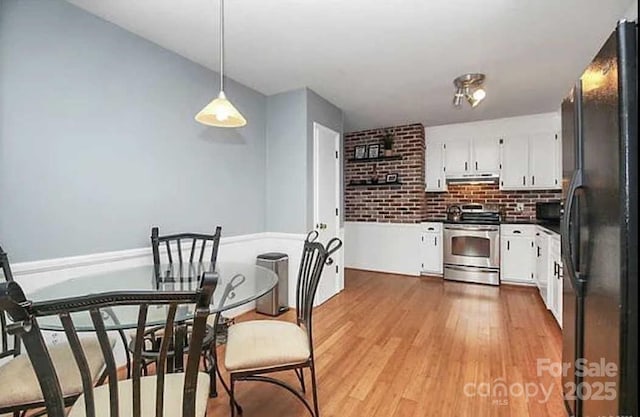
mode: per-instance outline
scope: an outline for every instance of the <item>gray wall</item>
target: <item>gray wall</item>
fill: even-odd
[[[343,126],[343,116],[341,110],[308,88],[303,88],[268,97],[267,124],[267,230],[280,232],[303,233],[313,229],[313,123],[317,122],[342,134]]]
[[[314,135],[313,124],[318,123],[328,128],[340,133],[340,147],[343,151],[341,156],[345,155],[343,147],[344,146],[343,129],[344,120],[342,110],[337,107],[307,87],[307,141],[308,145],[307,152],[307,183],[306,187],[307,201],[307,231],[314,228],[313,210],[313,143]],[[343,222],[344,204],[344,191],[341,187],[341,202],[340,213],[341,225]],[[344,169],[341,169],[341,177],[343,177]],[[341,180],[341,185],[345,182]]]
[[[266,230],[271,231],[297,233],[305,232],[307,225],[306,215],[307,199],[306,191],[307,181],[307,97],[306,88],[279,94],[268,97],[267,118],[266,187]]]
[[[1,0],[0,16],[0,243],[16,262],[147,246],[151,225],[161,225],[161,231],[208,230],[221,223],[225,236],[265,231],[265,161],[266,97],[248,88],[229,81],[227,94],[250,122],[246,128],[229,130],[204,127],[192,118],[218,91],[216,74],[62,1],[33,1]]]

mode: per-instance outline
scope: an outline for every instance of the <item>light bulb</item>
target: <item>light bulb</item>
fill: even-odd
[[[223,108],[218,108],[216,112],[215,111],[215,116],[218,121],[224,121],[228,119],[229,117],[229,112],[225,111],[225,109]]]
[[[486,91],[480,87],[473,92],[473,97],[475,101],[479,102],[483,100],[486,96]]]

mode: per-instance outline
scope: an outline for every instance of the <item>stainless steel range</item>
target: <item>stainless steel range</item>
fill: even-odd
[[[444,279],[495,285],[500,285],[500,262],[499,253],[500,249],[499,226],[502,215],[498,209],[486,207],[479,204],[468,204],[459,206],[452,206],[447,212],[458,214],[454,216],[449,216],[449,220],[444,224]]]

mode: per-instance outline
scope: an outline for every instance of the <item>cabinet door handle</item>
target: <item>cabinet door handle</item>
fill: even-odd
[[[541,247],[539,246],[537,246],[537,257],[540,257],[541,255]]]
[[[535,176],[532,176],[532,185],[535,185]]]
[[[514,230],[513,233],[516,234],[520,234],[523,233],[519,230]]]
[[[465,171],[469,170],[468,169],[468,162],[465,161]]]
[[[437,246],[437,236],[435,236],[434,239],[434,246]]]
[[[478,170],[478,163],[476,160],[475,165],[475,169]]]
[[[510,250],[510,242],[511,241],[507,240],[507,250]]]
[[[526,185],[526,176],[523,176],[522,179],[522,185]]]
[[[439,178],[437,181],[438,186],[437,184],[438,189],[439,189],[441,185],[441,181]]]

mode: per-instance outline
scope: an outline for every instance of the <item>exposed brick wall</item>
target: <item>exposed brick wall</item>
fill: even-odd
[[[528,221],[535,220],[535,203],[557,200],[561,198],[561,192],[552,190],[542,191],[500,191],[498,184],[449,184],[447,193],[427,193],[424,219],[446,219],[446,210],[449,205],[464,203],[477,203],[499,205],[505,209],[505,221]],[[516,212],[517,203],[524,203],[524,211]]]
[[[421,123],[387,128],[395,137],[393,154],[401,155],[404,159],[375,162],[345,162],[345,221],[355,221],[398,223],[413,223],[420,222],[424,215],[426,198],[424,190],[425,179],[424,175],[425,147],[424,130]],[[355,146],[381,143],[382,129],[345,133],[345,147],[346,159],[353,158]],[[375,174],[382,183],[388,173],[397,173],[401,186],[385,186],[349,187],[352,181],[370,180]]]

